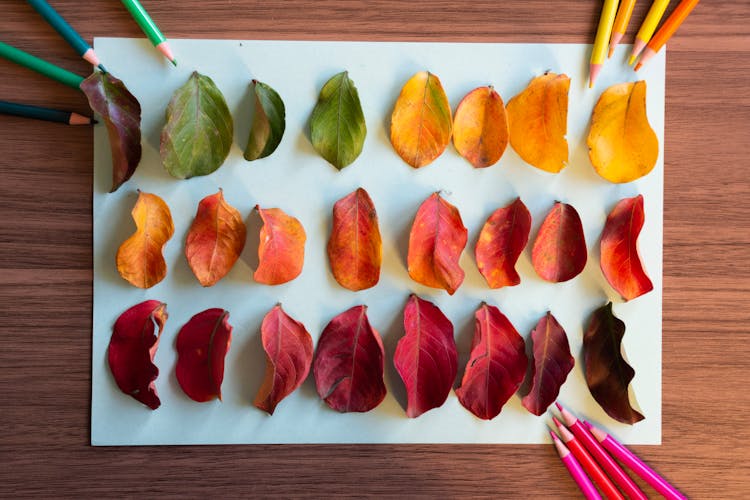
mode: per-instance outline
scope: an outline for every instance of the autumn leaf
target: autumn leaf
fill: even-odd
[[[266,354],[266,367],[264,380],[254,400],[254,406],[272,415],[278,403],[299,387],[307,377],[311,366],[313,355],[313,341],[303,324],[290,317],[279,304],[270,310],[265,316],[261,325],[261,335],[263,347]]]
[[[457,108],[453,125],[453,141],[457,151],[475,167],[480,168],[488,167],[499,161],[507,145],[509,135],[508,124],[504,104],[502,99],[492,86],[476,88],[464,97]]]
[[[346,70],[334,76],[325,84],[321,90],[317,104],[313,110],[310,122],[311,140],[314,148],[320,155],[335,167],[340,170],[352,163],[358,157],[362,150],[367,131],[364,117],[357,90]]]
[[[451,389],[457,373],[457,351],[453,333],[453,326],[436,305],[411,294],[404,311],[404,323],[405,335],[399,340],[394,355],[394,365],[405,385],[407,394],[407,406],[406,413],[408,417],[414,418],[431,409],[439,407],[444,403]]]
[[[614,85],[603,91],[594,108],[587,142],[591,162],[598,174],[605,179],[614,183],[627,183],[644,176],[651,172],[656,164],[659,152],[658,138],[648,122],[646,111],[646,81],[639,81]]]
[[[233,124],[232,117],[222,93],[216,86],[211,78],[194,71],[186,83],[174,92],[166,111],[166,123],[161,134],[160,155],[165,168],[172,176],[182,179],[210,174],[219,168],[229,154],[233,137]]]
[[[391,119],[390,140],[396,151],[406,163],[415,168],[426,166],[442,154],[450,141],[452,129],[451,109],[447,97],[438,77],[428,72],[424,71],[415,74],[404,86],[395,104]]]
[[[155,300],[148,300],[130,308],[116,319],[108,349],[108,362],[114,378],[121,391],[154,410],[161,406],[154,384],[159,372],[153,361],[164,325],[168,317],[165,304]]]
[[[468,236],[467,230],[464,226],[457,208],[446,201],[438,193],[434,193],[419,206],[411,229],[407,260],[409,276],[415,281],[429,287],[445,289],[451,296],[456,291],[463,281],[465,274],[459,264],[460,255],[466,245]]]
[[[313,368],[317,391],[320,397],[333,409],[340,412],[367,412],[379,405],[386,395],[386,388],[383,380],[384,366],[384,348],[379,334],[370,324],[366,314],[367,306],[360,305],[353,307],[332,319],[325,328],[319,339]]]
[[[517,261],[528,241],[531,224],[531,215],[523,202],[518,198],[511,204],[492,213],[485,223],[480,233],[475,250],[475,256],[478,267],[490,288],[496,289],[506,286],[514,286],[519,284],[521,280],[515,267]]]
[[[332,232],[326,248],[334,277],[339,284],[345,288],[355,291],[366,289],[375,286],[379,281],[382,247],[381,239],[375,207],[368,193],[363,188],[359,188],[335,203],[333,210],[333,221]]]
[[[625,324],[613,314],[611,301],[594,312],[583,337],[583,351],[587,384],[593,397],[611,418],[623,423],[632,424],[644,419],[643,415],[631,407],[628,394],[628,386],[635,374],[633,368],[626,362],[621,353],[621,343],[625,333]]]
[[[557,201],[547,215],[540,228],[532,249],[532,264],[538,275],[549,282],[562,282],[570,280],[582,272],[585,266],[587,258],[587,252],[584,234],[580,218],[574,207]]]
[[[638,250],[637,240],[644,223],[643,195],[639,195],[632,198],[627,198],[620,200],[608,216],[602,233],[600,267],[605,277],[612,287],[626,300],[631,300],[653,290],[653,284],[645,272]]]
[[[255,111],[249,139],[243,155],[246,160],[251,161],[269,156],[275,151],[281,140],[285,130],[285,106],[279,94],[272,88],[266,84],[252,79],[255,98]]]
[[[162,254],[163,248],[174,233],[174,228],[169,208],[159,196],[149,193],[139,192],[139,196],[131,213],[137,229],[119,248],[116,257],[117,269],[122,278],[137,287],[146,289],[151,287],[163,280],[167,273],[166,263]]]
[[[568,144],[566,139],[567,129],[568,97],[570,78],[564,74],[547,73],[533,79],[523,91],[509,101],[506,109],[508,117],[511,146],[522,159],[531,165],[547,172],[558,173],[565,167],[568,161]]]
[[[112,186],[109,192],[114,192],[133,175],[140,161],[142,153],[141,140],[141,108],[137,99],[131,94],[122,81],[116,78],[109,73],[95,71],[81,83],[80,87],[86,96],[90,106],[102,119],[107,129],[110,145],[112,161]]]
[[[232,327],[228,322],[229,312],[219,308],[211,308],[195,315],[182,327],[177,336],[176,345],[177,354],[176,375],[179,384],[187,396],[198,402],[206,402],[217,398],[221,400],[221,386],[224,375],[224,367],[225,357],[230,347]]]
[[[535,328],[531,333],[531,339],[533,347],[532,384],[530,391],[522,400],[523,406],[530,412],[538,416],[542,415],[557,398],[560,389],[574,365],[575,361],[571,354],[566,332],[551,313],[547,312],[545,316],[540,319]]]
[[[288,215],[279,208],[262,209],[256,205],[257,210],[263,222],[263,226],[260,232],[260,241],[258,250],[259,262],[253,278],[259,283],[270,285],[276,285],[285,283],[294,279],[301,273],[304,262],[304,247],[306,239],[306,235],[303,227],[297,219]]]
[[[508,399],[517,391],[524,379],[528,362],[525,352],[524,341],[507,318],[497,307],[483,303],[475,313],[475,329],[469,361],[466,366],[461,385],[455,392],[460,403],[478,418],[489,420],[497,416]]]

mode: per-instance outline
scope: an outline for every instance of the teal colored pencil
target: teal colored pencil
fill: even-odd
[[[88,125],[97,122],[90,118],[77,113],[42,107],[9,102],[0,100],[0,114],[4,114],[55,122],[64,123],[71,125]]]
[[[148,13],[138,0],[121,0],[123,4],[144,33],[155,47],[176,67],[176,61],[166,39]]]
[[[61,83],[80,90],[80,85],[85,78],[57,66],[34,56],[26,52],[4,43],[0,41],[0,56],[18,64],[38,72]]]

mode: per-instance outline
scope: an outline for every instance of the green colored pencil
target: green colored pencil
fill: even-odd
[[[42,107],[9,102],[0,100],[0,114],[4,114],[49,121],[69,124],[70,125],[88,125],[97,122],[90,118],[77,113]]]
[[[166,39],[150,16],[138,0],[121,0],[123,4],[144,33],[155,47],[170,61],[176,66],[176,61]]]
[[[85,78],[57,66],[34,56],[26,52],[4,43],[0,41],[0,56],[18,64],[38,72],[61,83],[80,90],[80,85]]]

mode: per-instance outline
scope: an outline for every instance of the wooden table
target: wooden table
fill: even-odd
[[[329,495],[424,496],[574,497],[577,492],[550,446],[266,446],[95,448],[89,447],[92,280],[92,130],[0,116],[0,395],[4,428],[0,443],[0,496],[200,496],[325,496]],[[667,72],[663,367],[663,446],[634,449],[692,497],[741,498],[750,490],[748,368],[750,353],[750,184],[747,180],[750,154],[750,36],[747,29],[750,1],[702,2],[669,46]],[[142,0],[168,37],[263,39],[465,41],[488,42],[591,42],[601,2],[524,0],[457,2],[453,1],[217,0]],[[0,39],[86,75],[90,70],[24,2],[5,0],[0,8]],[[87,112],[84,95],[0,59],[0,98]],[[54,6],[85,36],[143,36],[118,2],[111,0],[53,0]],[[650,2],[638,1],[628,37],[632,37]]]

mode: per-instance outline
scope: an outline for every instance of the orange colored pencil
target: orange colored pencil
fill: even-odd
[[[613,27],[609,45],[608,58],[611,58],[617,45],[620,43],[626,31],[633,12],[636,0],[622,0],[620,3]]]
[[[648,43],[638,63],[635,67],[635,71],[638,71],[649,59],[653,57],[678,29],[683,22],[697,5],[700,0],[682,0],[669,17]]]

